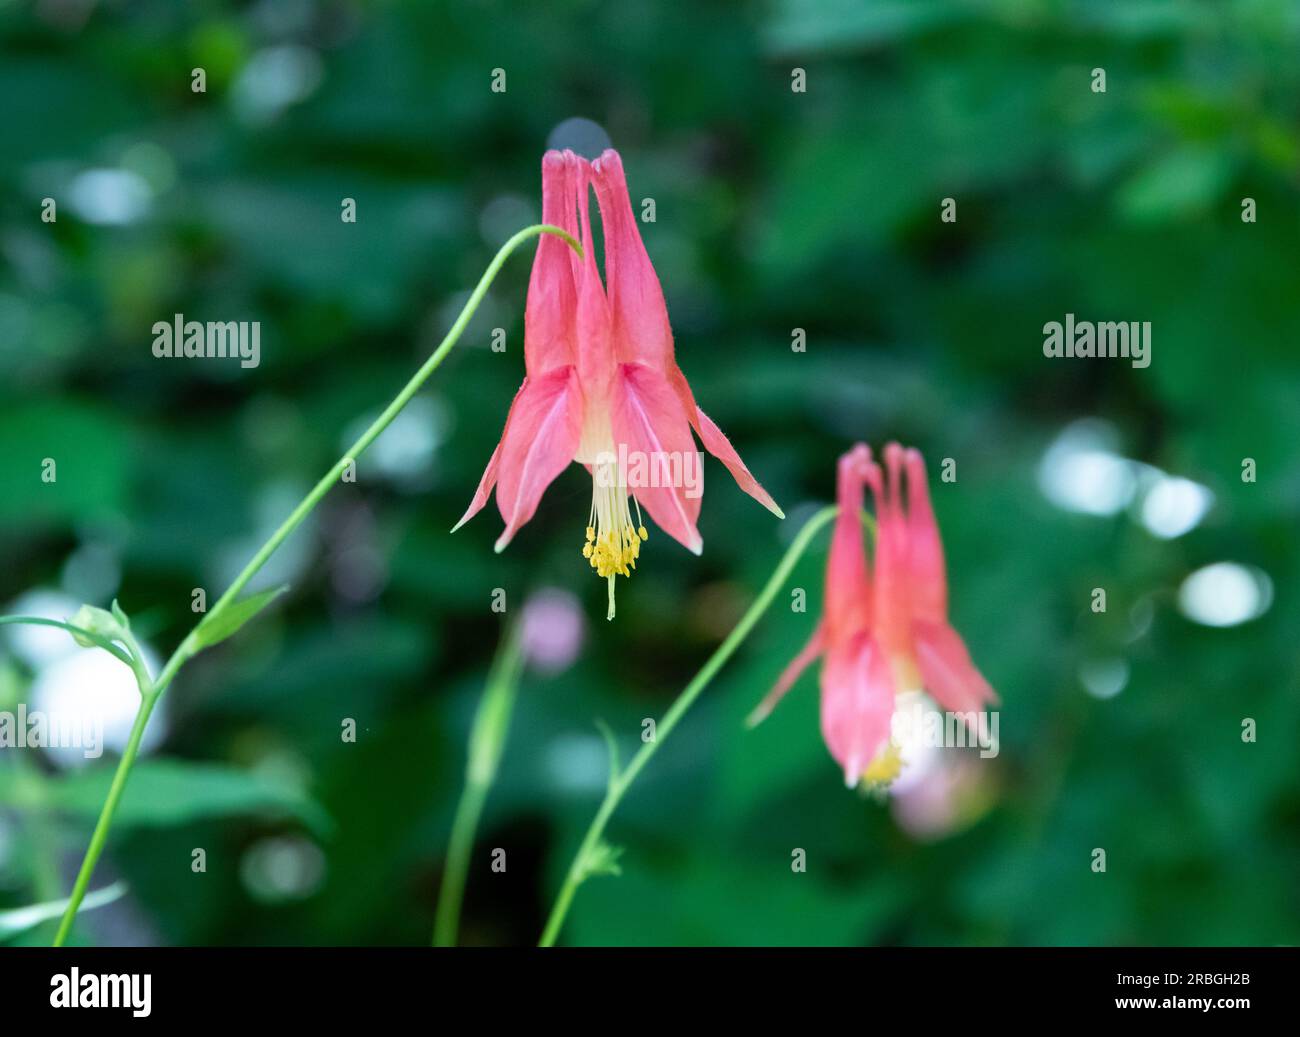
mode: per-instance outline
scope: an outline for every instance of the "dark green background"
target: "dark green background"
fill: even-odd
[[[191,588],[223,583],[436,344],[501,240],[539,215],[539,160],[554,127],[574,115],[596,120],[623,154],[634,199],[655,198],[658,222],[642,228],[669,300],[680,361],[701,401],[791,517],[780,525],[708,461],[698,560],[655,530],[607,625],[603,588],[579,556],[589,491],[579,468],[564,473],[505,555],[491,552],[501,523],[493,505],[453,538],[447,533],[470,497],[522,374],[522,315],[531,249],[515,258],[415,413],[437,445],[413,479],[362,466],[359,484],[337,488],[286,550],[292,593],[261,622],[189,666],[168,697],[169,737],[133,783],[99,878],[125,877],[131,896],[81,922],[80,938],[189,944],[426,942],[472,714],[501,629],[491,590],[505,587],[512,612],[538,586],[580,594],[589,629],[582,657],[561,675],[528,674],[475,854],[462,937],[477,945],[534,941],[568,858],[596,805],[603,762],[598,716],[634,747],[643,717],[660,715],[754,596],[802,519],[833,494],[834,458],[854,441],[896,438],[958,463],[958,481],[934,489],[950,560],[954,620],[1003,700],[1001,756],[981,767],[966,817],[941,839],[909,836],[885,806],[847,792],[818,735],[813,676],[758,733],[739,725],[814,622],[779,603],[637,783],[608,833],[625,850],[622,877],[595,879],[580,892],[565,936],[581,943],[1287,943],[1300,937],[1296,536],[1300,500],[1296,181],[1300,173],[1300,16],[1294,3],[785,2],[295,3],[8,4],[0,8],[0,600],[68,581],[67,559],[89,546],[121,568],[114,592],[161,654],[188,629]],[[1153,538],[1127,511],[1105,518],[1058,510],[1036,485],[1042,452],[1071,421],[1092,416],[1114,427],[1118,452],[1207,485],[1217,500],[1202,526],[1174,541]],[[1,816],[0,909],[67,887],[90,828],[84,813],[11,810]],[[1223,559],[1260,567],[1276,592],[1264,617],[1228,630],[1195,625],[1175,605],[1185,575]],[[179,311],[194,319],[262,321],[262,366],[155,360],[150,325]],[[1153,322],[1153,365],[1044,359],[1041,326],[1065,316]],[[304,900],[255,897],[243,877],[249,853],[282,836],[320,846],[323,884]],[[150,186],[148,211],[121,227],[89,223],[69,194],[81,172],[128,167]],[[303,99],[255,119],[240,100],[251,66],[286,46],[320,81]],[[1107,701],[1084,692],[1079,665],[1118,656],[1132,668],[1126,689]],[[824,537],[793,579],[819,602]],[[18,702],[32,674],[6,655],[0,693]],[[376,580],[362,600],[338,593],[356,564]],[[51,769],[16,750],[0,754],[0,784],[22,767]],[[340,718],[357,718],[359,742],[340,744]],[[57,487],[39,482],[45,456],[59,459]],[[941,198],[958,200],[957,224],[939,222]],[[492,848],[508,850],[504,876],[487,871]],[[357,199],[358,223],[340,223],[341,198]],[[207,875],[188,868],[194,846],[208,849]],[[45,196],[60,201],[56,225],[39,220]],[[504,355],[487,349],[494,326],[509,331]],[[1087,608],[1095,586],[1108,589],[1107,614]],[[807,850],[808,873],[791,874],[793,847]],[[1241,198],[1257,200],[1258,223],[1241,222]],[[207,93],[190,92],[193,67],[207,69]],[[1258,742],[1242,744],[1242,718],[1258,721]],[[807,93],[790,91],[793,67],[807,69]],[[807,353],[790,351],[793,327],[807,329]],[[1257,460],[1258,482],[1241,482],[1242,458]],[[489,90],[493,68],[507,70],[506,93]]]

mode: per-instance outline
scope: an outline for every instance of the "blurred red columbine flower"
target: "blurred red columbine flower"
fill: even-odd
[[[838,459],[838,510],[826,572],[823,615],[809,640],[749,719],[751,726],[764,719],[812,661],[825,655],[821,676],[821,727],[830,753],[844,769],[847,785],[890,783],[902,764],[890,731],[897,693],[925,689],[942,708],[965,715],[996,701],[996,695],[971,660],[965,644],[948,622],[948,592],[943,548],[930,501],[924,461],[918,451],[891,443],[884,450],[884,473],[861,443]],[[876,505],[877,530],[873,573],[864,549],[861,522],[865,486],[871,489]],[[903,507],[903,477],[906,481],[907,507]]]
[[[731,473],[741,487],[780,518],[784,514],[757,482],[721,430],[698,407],[686,379],[675,361],[672,335],[661,287],[639,234],[619,155],[611,149],[591,163],[569,151],[547,151],[542,162],[543,222],[565,229],[582,243],[582,260],[560,238],[546,233],[539,242],[527,294],[524,344],[526,375],[508,413],[503,434],[459,527],[483,507],[494,486],[505,529],[495,545],[500,552],[535,512],[545,489],[572,460],[585,465],[594,479],[583,554],[609,587],[609,619],[614,617],[614,577],[631,575],[647,532],[639,516],[642,507],[663,530],[698,555],[703,543],[696,526],[702,498],[702,475],[691,429]],[[588,200],[594,187],[603,226],[605,280],[602,284],[593,253]],[[634,522],[628,497],[638,513]]]

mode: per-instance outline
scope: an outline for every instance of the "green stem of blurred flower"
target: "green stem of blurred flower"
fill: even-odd
[[[816,534],[834,518],[838,510],[836,506],[828,506],[815,514],[798,533],[760,594],[728,636],[673,703],[657,725],[655,740],[644,743],[625,769],[612,773],[605,796],[569,868],[540,940],[539,946],[552,947],[557,938],[577,889],[589,875],[608,868],[610,854],[601,844],[605,826],[630,786],[687,711],[739,646],[769,606]]]
[[[488,266],[454,324],[440,344],[375,421],[321,479],[252,558],[203,619],[209,624],[232,603],[243,589],[342,476],[343,472],[371,445],[415,395],[432,373],[439,367],[462,334],[503,264],[520,244],[542,234],[552,234],[562,239],[581,256],[581,245],[563,229],[541,223],[523,229],[506,241]],[[108,835],[117,806],[135,762],[148,720],[157,702],[178,671],[200,649],[195,626],[170,657],[156,681],[136,670],[141,693],[141,704],[68,902],[53,946],[64,945]]]
[[[437,909],[433,937],[433,946],[450,947],[456,943],[461,907],[475,834],[487,796],[494,781],[508,731],[523,663],[522,623],[512,623],[506,633],[495,658],[470,732],[464,789],[454,818]]]
[[[21,753],[6,754],[12,769],[11,781],[15,792],[14,802],[23,806],[30,834],[27,844],[30,850],[29,862],[31,866],[35,899],[44,902],[58,899],[61,889],[54,832],[52,826],[54,811],[49,801],[48,790],[44,775],[35,763],[29,763],[27,754]]]

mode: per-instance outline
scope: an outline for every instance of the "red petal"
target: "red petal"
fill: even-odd
[[[743,491],[748,494],[779,518],[784,518],[784,512],[750,472],[729,440],[716,424],[697,406],[695,412],[698,419],[694,426],[706,449],[723,463]]]
[[[605,254],[605,277],[614,353],[618,363],[639,362],[667,375],[680,396],[687,418],[708,451],[724,463],[742,489],[779,517],[785,515],[749,471],[732,445],[716,424],[698,409],[684,376],[675,364],[671,327],[659,279],[643,243],[632,205],[620,156],[609,148],[591,167],[602,219]]]
[[[470,505],[456,524],[452,527],[451,532],[455,532],[484,507],[493,487],[496,483],[501,446],[499,441],[490,458]]]
[[[845,646],[829,649],[821,675],[821,726],[824,739],[832,756],[844,768],[847,785],[855,786],[869,764],[888,739],[894,705],[894,688],[892,671],[881,647],[869,634],[861,633]]]
[[[589,405],[602,410],[615,367],[611,337],[611,319],[608,301],[595,261],[590,222],[589,203],[591,168],[584,160],[578,160],[580,164],[577,168],[579,226],[584,255],[578,279],[577,321],[578,325],[578,368]]]
[[[946,621],[948,608],[946,569],[942,543],[930,500],[924,460],[918,451],[911,449],[903,452],[907,475],[908,505],[908,562],[911,588],[910,593],[914,614],[917,618],[938,622]]]
[[[703,547],[696,525],[702,501],[702,464],[678,397],[661,374],[641,364],[621,364],[615,376],[611,398],[610,415],[616,450],[625,451],[631,468],[639,463],[646,479],[635,480],[643,484],[634,486],[635,470],[629,478],[629,489],[662,530],[698,555]],[[686,480],[669,478],[692,470],[698,478],[698,487],[683,485]]]
[[[606,289],[609,301],[616,358],[621,363],[637,362],[665,372],[673,357],[672,334],[661,286],[642,240],[632,208],[621,158],[614,149],[607,149],[592,165],[593,179],[601,214],[604,241]]]
[[[581,430],[582,398],[575,369],[563,366],[535,378],[527,378],[517,397],[500,446],[499,477],[496,503],[507,526],[495,545],[498,552],[506,546],[521,526],[531,519],[546,488],[576,455]]]
[[[909,540],[906,519],[899,494],[901,473],[898,466],[897,443],[885,447],[886,472],[883,477],[879,466],[873,463],[867,473],[867,484],[871,487],[876,504],[876,521],[873,617],[876,633],[886,653],[894,657],[910,655],[911,607],[908,565]]]
[[[469,507],[450,532],[455,532],[484,507],[497,480],[502,446],[509,432],[511,418],[527,384],[527,378],[517,391],[508,412],[502,436],[491,456]]]
[[[569,245],[555,235],[543,234],[539,240],[527,292],[524,347],[526,370],[529,375],[539,375],[555,367],[575,363],[577,293],[576,289],[574,255]],[[556,226],[578,238],[577,202],[579,173],[577,157],[570,153],[551,150],[544,155],[542,165],[542,222]]]
[[[924,687],[943,708],[956,713],[982,709],[984,705],[998,702],[995,692],[976,668],[962,639],[949,624],[918,621],[914,625],[916,659]]]
[[[824,624],[820,622],[806,644],[782,672],[773,687],[747,718],[746,725],[752,727],[764,720],[795,683],[807,667],[821,655],[825,648]]]
[[[721,429],[698,407],[685,375],[673,360],[669,365],[669,379],[681,401],[690,422],[707,450],[722,462],[732,475],[741,489],[778,517],[784,519],[784,513],[751,473]]]
[[[836,518],[825,578],[825,614],[829,640],[833,645],[842,645],[859,632],[868,628],[871,622],[872,606],[868,567],[863,541],[864,534],[860,517],[864,496],[863,486],[866,474],[872,466],[870,451],[864,444],[859,444],[839,458],[837,476],[837,501],[839,510]]]

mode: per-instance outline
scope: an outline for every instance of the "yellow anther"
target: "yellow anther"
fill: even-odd
[[[900,751],[891,740],[886,746],[879,751],[863,773],[863,780],[871,786],[888,786],[897,778],[902,768],[902,761]]]
[[[633,511],[635,499],[629,492],[616,463],[598,461],[593,467],[593,495],[583,554],[595,572],[609,581],[609,617],[613,619],[614,578],[618,576],[629,577],[636,568],[642,542],[648,539],[648,533],[641,521],[639,506]]]

